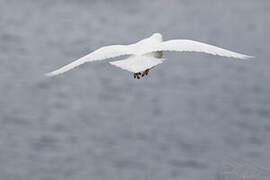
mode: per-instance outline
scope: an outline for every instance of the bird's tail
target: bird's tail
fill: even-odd
[[[161,58],[157,58],[149,56],[132,56],[128,58],[123,60],[111,62],[109,63],[111,64],[125,70],[129,71],[133,73],[136,73],[144,71],[147,69],[149,69],[162,63],[165,59]]]

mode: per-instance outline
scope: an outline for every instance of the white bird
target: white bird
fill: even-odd
[[[115,45],[107,46],[100,48],[85,56],[75,61],[52,72],[45,74],[48,76],[53,76],[61,74],[83,64],[87,62],[102,60],[110,58],[113,58],[124,55],[130,55],[127,59],[111,62],[109,63],[111,64],[125,70],[132,72],[135,78],[140,79],[140,76],[144,76],[147,75],[150,69],[160,64],[165,60],[162,56],[163,56],[163,51],[169,51],[192,52],[201,52],[210,54],[241,59],[245,59],[252,58],[252,56],[249,56],[224,49],[211,45],[195,41],[182,39],[176,40],[163,41],[161,33],[154,33],[153,35],[147,38],[137,42],[133,44],[125,45]]]

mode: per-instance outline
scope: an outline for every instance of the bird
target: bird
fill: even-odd
[[[135,79],[139,79],[142,77],[147,76],[150,70],[156,66],[164,62],[163,52],[166,51],[191,52],[197,52],[204,53],[232,58],[243,59],[248,59],[254,57],[242,54],[225,49],[212,45],[196,41],[185,39],[176,39],[165,41],[160,33],[154,33],[149,37],[132,44],[126,45],[111,45],[102,47],[94,51],[89,54],[78,59],[54,71],[50,72],[44,75],[52,77],[66,72],[85,63],[94,61],[98,61],[123,56],[127,56],[127,58],[122,60],[115,61],[109,62],[110,64],[132,73]]]

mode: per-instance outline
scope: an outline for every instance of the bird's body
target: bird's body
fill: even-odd
[[[111,62],[109,63],[120,68],[134,73],[134,77],[139,79],[141,75],[143,76],[148,74],[149,70],[155,66],[162,63],[166,59],[162,58],[163,56],[163,51],[202,52],[210,54],[241,59],[247,59],[252,57],[234,52],[214,46],[207,44],[190,40],[175,40],[163,41],[162,35],[158,33],[154,33],[153,35],[148,38],[144,39],[133,44],[127,45],[116,45],[106,46],[99,49],[59,69],[55,71],[51,72],[45,75],[53,76],[61,74],[87,62],[101,60],[105,59],[112,58],[124,55],[130,55],[127,59]]]

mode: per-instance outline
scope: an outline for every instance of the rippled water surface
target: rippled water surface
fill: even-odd
[[[48,1],[24,0],[0,0],[0,136],[0,180],[27,180],[31,179],[54,180],[83,179],[122,180],[163,180],[167,179],[200,180],[240,180],[248,168],[241,166],[242,174],[227,174],[223,172],[230,160],[244,162],[248,161],[247,167],[254,167],[254,161],[260,168],[261,173],[255,179],[269,179],[270,169],[270,70],[269,20],[270,14],[270,1],[266,0],[256,1],[252,0],[194,1],[181,0],[159,1],[129,1],[119,0],[110,1],[64,0]],[[105,62],[94,62],[52,79],[44,77],[44,73],[55,69],[103,45],[131,43],[151,35],[154,32],[162,32],[164,39],[183,38],[206,42],[257,57],[254,61],[242,61],[201,54],[175,54],[165,53],[167,61],[150,72],[149,76],[141,80],[134,80],[131,74],[121,71]]]

